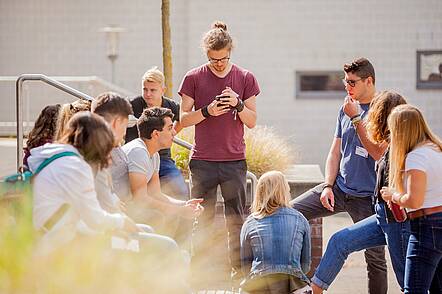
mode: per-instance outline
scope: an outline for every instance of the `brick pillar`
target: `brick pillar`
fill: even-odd
[[[311,230],[311,253],[312,257],[311,262],[311,268],[309,273],[307,274],[309,278],[311,278],[320,262],[322,255],[322,218],[316,218],[318,219],[313,219],[309,221],[310,226]]]

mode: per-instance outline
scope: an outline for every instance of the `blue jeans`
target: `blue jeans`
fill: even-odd
[[[320,217],[326,217],[341,212],[347,212],[355,223],[373,215],[374,212],[371,197],[362,197],[350,195],[345,193],[335,184],[333,187],[333,191],[335,198],[334,212],[329,211],[321,204],[320,199],[321,193],[325,184],[323,183],[313,188],[294,199],[290,202],[292,206],[304,215],[308,220]],[[375,294],[387,294],[388,290],[387,271],[387,267],[385,257],[385,250],[384,246],[367,249],[364,253],[367,264],[368,288],[368,293]]]
[[[442,212],[411,220],[411,234],[408,246],[405,270],[405,293],[414,293],[412,294],[427,293],[429,289],[431,293],[442,293]]]
[[[339,231],[332,236],[328,243],[326,251],[312,279],[314,283],[323,289],[327,289],[336,277],[350,253],[373,247],[384,245],[388,245],[389,250],[396,278],[402,289],[404,287],[405,260],[410,230],[410,225],[409,221],[401,223],[391,222],[393,223],[386,223],[385,203],[380,203],[375,205],[376,214],[358,222],[351,226]]]
[[[189,189],[180,170],[176,167],[175,162],[171,159],[167,159],[161,158],[160,163],[160,167],[159,174],[161,185],[162,192],[177,199],[184,200],[189,200]]]

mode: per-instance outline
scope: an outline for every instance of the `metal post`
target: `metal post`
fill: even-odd
[[[99,32],[105,33],[106,41],[107,52],[107,56],[111,63],[111,80],[114,85],[115,82],[115,62],[118,57],[118,53],[119,39],[120,33],[124,32],[126,30],[116,25],[110,25],[108,26],[100,29]]]
[[[23,158],[23,127],[22,106],[22,101],[21,97],[22,87],[22,77],[17,78],[16,87],[16,118],[17,122],[16,126],[17,132],[17,148],[16,152],[17,164],[17,170],[18,172],[21,166],[22,166]]]
[[[23,74],[17,78],[16,83],[16,113],[17,145],[16,155],[17,160],[16,164],[18,172],[21,169],[23,160],[23,105],[22,96],[23,86],[23,82],[27,80],[42,81],[50,85],[71,95],[81,99],[89,100],[90,101],[94,99],[92,97],[77,90],[46,76],[42,74]]]

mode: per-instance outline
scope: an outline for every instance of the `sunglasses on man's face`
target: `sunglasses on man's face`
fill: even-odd
[[[344,85],[345,86],[350,85],[348,86],[355,87],[356,83],[359,81],[363,80],[365,78],[359,78],[361,79],[353,80],[342,79],[342,81]]]

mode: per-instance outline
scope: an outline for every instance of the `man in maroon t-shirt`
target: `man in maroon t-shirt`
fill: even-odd
[[[245,159],[244,125],[252,129],[256,124],[256,97],[260,92],[257,81],[252,73],[230,62],[230,57],[232,46],[232,40],[224,23],[216,22],[203,38],[203,47],[208,59],[207,63],[189,71],[184,78],[180,87],[179,93],[181,97],[181,123],[183,127],[195,125],[195,144],[192,150],[190,168],[192,183],[191,195],[195,198],[204,197],[205,210],[200,219],[194,244],[195,254],[192,265],[198,267],[199,257],[209,259],[211,247],[210,240],[213,235],[212,226],[215,215],[216,193],[219,184],[225,204],[225,212],[229,237],[229,252],[232,269],[232,276],[234,280],[240,279],[240,248],[239,237],[244,215],[247,165]]]

